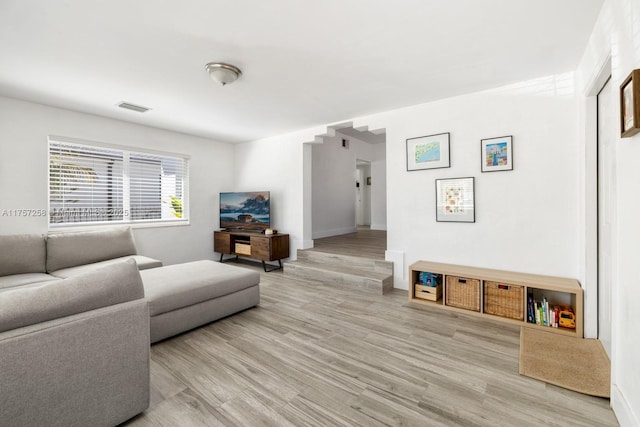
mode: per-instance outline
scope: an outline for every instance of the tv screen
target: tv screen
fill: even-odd
[[[224,192],[220,193],[220,227],[224,229],[255,231],[261,231],[270,227],[270,193],[267,191],[260,191],[256,192]]]

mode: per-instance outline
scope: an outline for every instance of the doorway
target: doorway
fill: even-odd
[[[305,193],[304,200],[305,234],[310,237],[308,247],[313,247],[313,239],[317,239],[346,234],[353,233],[360,227],[386,231],[386,134],[354,129],[352,126],[342,126],[325,135],[318,135],[315,142],[308,144],[308,149],[304,151],[304,164],[303,168]]]

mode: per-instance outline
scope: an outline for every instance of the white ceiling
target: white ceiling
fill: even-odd
[[[302,1],[298,0],[121,0],[99,1],[75,0],[0,0],[0,94],[8,96],[231,142],[251,140],[534,78],[574,70],[583,52],[603,0],[343,0]],[[244,75],[236,82],[223,88],[211,80],[203,69],[211,61],[229,62],[241,68]],[[115,107],[122,100],[153,109],[143,115]]]

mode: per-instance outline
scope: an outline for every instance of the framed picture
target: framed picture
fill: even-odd
[[[621,137],[629,137],[634,135],[640,131],[640,68],[632,71],[630,75],[626,78],[620,87],[620,125]]]
[[[441,222],[475,222],[474,177],[467,177],[464,178],[436,179],[436,221]]]
[[[366,183],[369,187],[371,184],[371,177],[367,177],[366,179]]]
[[[481,140],[481,172],[487,172],[513,170],[513,148],[512,144],[513,138],[512,136],[502,136],[504,137],[499,137]]]
[[[450,137],[450,133],[439,134],[406,139],[407,161],[407,171],[412,171],[428,169],[445,168],[450,167],[450,153],[449,149]]]

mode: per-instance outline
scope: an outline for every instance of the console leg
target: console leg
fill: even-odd
[[[237,262],[239,259],[237,255],[233,258],[223,259],[223,255],[225,255],[221,253],[220,256],[220,263],[224,263],[226,262],[233,261]]]
[[[264,260],[263,262],[262,260],[263,267],[265,272],[270,272],[282,269],[282,265],[281,260],[278,260],[278,265],[280,266],[267,270],[267,265]]]

